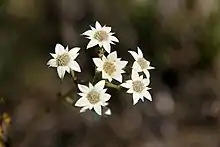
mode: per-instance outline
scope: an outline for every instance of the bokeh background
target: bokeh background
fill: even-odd
[[[9,138],[8,145],[12,147],[220,147],[220,41],[220,0],[0,0],[0,97],[4,98],[0,105],[1,113],[7,111],[12,115],[12,123],[8,133]],[[140,102],[133,107],[131,95],[112,89],[108,90],[112,95],[109,106],[112,110],[112,116],[106,117],[99,117],[90,111],[80,114],[78,109],[68,103],[71,99],[74,104],[78,98],[77,90],[70,75],[66,75],[63,82],[58,78],[55,68],[48,68],[46,64],[51,57],[49,53],[53,52],[56,42],[70,47],[81,46],[80,55],[77,59],[82,69],[82,73],[76,75],[86,84],[94,77],[94,66],[91,58],[96,56],[93,49],[85,50],[88,40],[79,34],[89,29],[89,25],[94,25],[96,20],[111,27],[121,42],[112,48],[124,59],[133,62],[133,57],[126,51],[135,50],[138,45],[143,51],[145,56],[156,69],[151,71],[151,93],[153,97],[153,101]],[[60,97],[70,91],[67,102]]]

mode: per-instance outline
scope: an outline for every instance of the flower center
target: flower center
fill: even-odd
[[[108,35],[106,31],[102,30],[99,31],[98,31],[94,34],[94,38],[99,41],[106,41],[108,39]]]
[[[67,66],[67,64],[68,64],[70,60],[70,56],[66,53],[65,53],[61,55],[59,55],[57,56],[56,61],[57,65],[60,66]]]
[[[88,93],[87,96],[88,101],[92,104],[95,104],[99,102],[100,100],[100,94],[99,93],[95,91],[92,91]]]
[[[111,75],[116,71],[116,67],[115,67],[114,63],[110,62],[105,62],[103,66],[103,70],[109,75]]]
[[[139,58],[137,61],[141,68],[144,69],[148,67],[148,64],[147,60],[146,60],[143,58]]]
[[[132,81],[132,86],[134,91],[139,93],[143,91],[145,87],[143,83],[144,82],[138,81],[134,81],[133,83]]]

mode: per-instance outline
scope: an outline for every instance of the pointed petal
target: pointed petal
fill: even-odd
[[[102,114],[101,106],[99,105],[95,105],[94,108],[95,112],[99,115],[103,115]]]
[[[65,72],[65,67],[59,66],[57,68],[58,75],[62,80],[64,78]]]
[[[109,53],[110,53],[111,47],[109,42],[104,42],[103,44],[103,48]]]
[[[115,42],[119,42],[119,40],[114,36],[110,36],[110,40]]]
[[[78,86],[79,90],[83,93],[88,93],[89,89],[90,88],[84,85],[78,84]]]
[[[56,44],[55,49],[55,53],[59,55],[65,53],[65,51],[64,47],[60,44]]]
[[[146,69],[155,69],[155,67],[150,66]]]
[[[69,55],[73,61],[79,54],[78,51],[81,49],[78,47],[74,47],[76,48],[72,48],[69,52]]]
[[[113,78],[119,82],[122,83],[122,75],[120,74],[116,74]]]
[[[107,101],[112,97],[110,96],[112,95],[108,94],[105,93],[102,98],[102,99],[105,103]]]
[[[139,57],[137,53],[133,51],[128,51],[133,57],[136,61]]]
[[[50,53],[51,56],[56,59],[57,57],[57,55],[52,53]]]
[[[139,80],[139,76],[138,72],[137,72],[133,70],[132,71],[132,75],[131,76],[133,81],[137,80],[138,78]]]
[[[90,82],[89,85],[89,89],[93,89],[94,87]]]
[[[144,97],[150,101],[152,101],[152,97],[150,93],[148,92],[150,91],[145,91],[143,95],[144,95]]]
[[[113,60],[117,60],[117,52],[115,51],[111,53],[107,56],[108,59]]]
[[[51,67],[57,67],[56,63],[56,59],[50,59],[47,63],[48,66]]]
[[[138,47],[137,46],[138,52],[138,54],[140,58],[143,58],[143,54],[140,48]]]
[[[87,107],[82,107],[84,108],[80,109],[80,113],[82,113],[86,111],[86,110],[90,108]]]
[[[87,98],[80,98],[75,104],[75,106],[79,107],[86,106],[90,103],[89,102]]]
[[[102,71],[102,78],[104,79],[108,79],[109,76],[106,72]]]
[[[93,39],[91,40],[90,41],[87,46],[87,50],[89,48],[91,48],[97,45],[98,43],[98,41]]]
[[[131,87],[128,91],[127,89],[127,93],[133,93],[134,92],[132,88]]]
[[[96,66],[96,67],[101,68],[102,68],[103,64],[102,60],[99,58],[93,58],[93,61]]]
[[[132,86],[132,80],[129,80],[125,82],[126,83],[121,84],[121,86],[127,88],[131,88]]]
[[[125,68],[126,64],[127,66],[128,61],[117,61],[117,66],[121,69]]]
[[[101,29],[102,27],[98,21],[96,21],[95,25],[96,29]]]
[[[104,89],[105,84],[105,80],[102,80],[100,81],[94,86],[98,91]]]
[[[81,35],[92,36],[93,36],[94,32],[93,34],[94,31],[93,30],[89,30],[85,32]]]
[[[135,93],[133,93],[133,105],[134,105],[138,102],[140,98],[139,99],[139,94]]]
[[[81,72],[81,69],[79,65],[76,61],[71,61],[69,64],[70,69],[75,70],[73,71]]]
[[[108,108],[105,112],[106,115],[111,115],[111,110],[109,109]]]

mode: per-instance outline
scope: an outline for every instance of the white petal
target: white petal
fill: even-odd
[[[66,72],[67,71],[69,74],[70,72],[70,68],[68,66],[64,66]]]
[[[145,98],[149,100],[150,101],[152,101],[152,98],[150,93],[148,92],[150,91],[145,91],[143,94]]]
[[[115,42],[119,42],[119,40],[114,36],[110,36],[110,40]]]
[[[101,29],[102,27],[98,21],[96,21],[95,25],[96,29]]]
[[[107,115],[111,115],[111,110],[109,109],[105,111],[106,116]]]
[[[79,107],[86,106],[90,103],[89,102],[87,98],[80,98],[75,104],[75,106]]]
[[[89,89],[93,89],[94,87],[90,82],[89,85]]]
[[[106,102],[107,101],[112,97],[110,96],[112,95],[108,94],[105,93],[102,97],[102,101]]]
[[[94,39],[90,40],[90,41],[87,46],[87,50],[89,48],[91,48],[97,45],[98,43],[98,41]]]
[[[139,76],[138,72],[137,72],[133,70],[132,71],[132,75],[131,76],[133,81],[137,80],[138,78],[139,80]]]
[[[101,107],[100,105],[99,105],[95,105],[94,108],[95,112],[99,115],[103,115],[102,114],[101,110],[102,112]]]
[[[58,74],[61,79],[63,79],[65,74],[65,70],[66,72],[65,67],[61,66],[58,66],[57,69]]]
[[[56,44],[55,49],[55,53],[59,55],[65,53],[66,52],[64,48],[61,44]]]
[[[111,31],[111,27],[108,27],[104,26],[103,29],[108,33],[112,32]]]
[[[150,79],[149,78],[145,79],[147,78],[143,79],[143,82],[145,86],[148,86],[150,83]]]
[[[88,87],[84,85],[78,84],[78,87],[81,92],[86,93],[90,90],[89,89]]]
[[[57,57],[57,55],[52,53],[50,53],[51,56],[56,59]]]
[[[116,74],[113,78],[119,82],[122,83],[122,75],[120,74]]]
[[[111,47],[109,42],[104,42],[103,44],[103,48],[109,53],[110,53]]]
[[[80,109],[80,113],[82,113],[86,111],[86,110],[90,108],[88,107],[82,107],[84,108]]]
[[[100,81],[94,86],[96,90],[99,90],[97,91],[104,89],[105,84],[105,80],[102,80]]]
[[[130,80],[126,81],[126,82],[121,84],[121,86],[127,88],[131,88],[132,86],[132,80]]]
[[[50,59],[47,63],[48,66],[51,67],[57,67],[56,63],[56,59]]]
[[[155,67],[150,66],[146,69],[155,69]]]
[[[122,69],[127,65],[128,61],[117,61],[116,64],[120,69]]]
[[[73,70],[79,72],[81,72],[81,69],[79,65],[76,61],[72,61],[69,63],[69,67]]]
[[[139,100],[140,99],[139,94],[135,93],[133,93],[133,105],[135,105]]]
[[[82,97],[86,97],[88,95],[85,93],[78,93],[78,95],[80,95]]]
[[[148,70],[146,69],[143,70],[143,71],[146,77],[149,78],[150,78],[150,74]]]
[[[109,59],[113,61],[113,60],[117,60],[117,52],[115,51],[111,53],[106,57]]]
[[[103,71],[102,74],[102,78],[104,79],[108,79],[109,75],[107,73]]]
[[[133,91],[134,93],[133,88],[131,88],[126,92],[129,93],[133,93]]]
[[[133,57],[136,61],[139,57],[137,53],[133,51],[128,51]]]
[[[85,32],[81,35],[92,36],[94,31],[93,30],[89,30]]]
[[[101,68],[102,68],[103,64],[102,60],[99,58],[93,58],[93,61],[96,66],[96,67]]]
[[[143,54],[140,48],[138,47],[137,46],[138,52],[138,54],[140,58],[143,58]]]
[[[79,54],[78,53],[78,51],[81,49],[79,47],[74,47],[76,48],[72,48],[69,52],[69,54],[73,61]]]
[[[142,70],[141,66],[137,63],[137,62],[136,60],[133,64],[132,69],[133,67],[133,71],[134,70],[137,72],[141,72]]]

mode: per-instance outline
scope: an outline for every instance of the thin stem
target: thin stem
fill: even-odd
[[[121,87],[122,86],[118,85],[108,82],[106,82],[105,85],[106,87],[115,88],[113,89],[118,89],[118,91]]]

